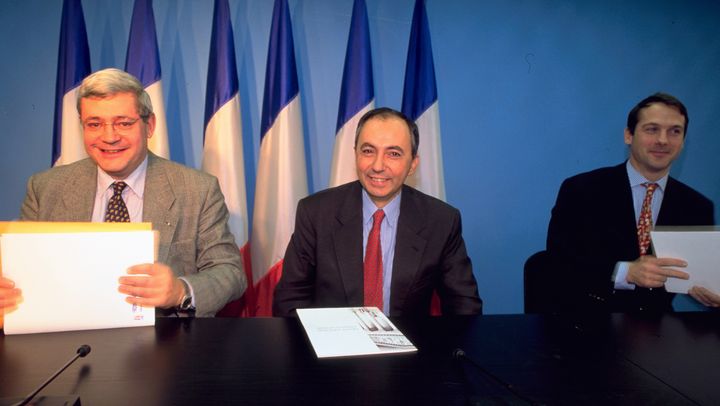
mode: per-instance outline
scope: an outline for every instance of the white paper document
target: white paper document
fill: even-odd
[[[400,332],[380,310],[375,307],[359,307],[351,308],[298,309],[297,313],[315,351],[318,358],[380,354],[410,352],[417,351],[416,347]]]
[[[682,228],[666,227],[651,231],[651,237],[654,250],[656,256],[682,259],[688,263],[687,268],[678,268],[690,275],[689,281],[669,277],[665,284],[666,290],[670,292],[686,294],[692,286],[702,286],[720,294],[720,231],[712,227]]]
[[[118,292],[118,278],[126,274],[127,268],[133,265],[154,262],[154,235],[152,231],[128,231],[122,232],[29,233],[0,235],[0,244],[3,275],[13,280],[22,291],[23,299],[17,309],[5,315],[4,334],[17,334],[155,325],[155,309],[125,303],[125,295]]]

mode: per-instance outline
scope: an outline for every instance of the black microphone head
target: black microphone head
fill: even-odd
[[[466,356],[465,352],[461,348],[457,348],[452,351],[452,355],[453,359],[460,359]]]
[[[92,348],[88,345],[82,345],[78,348],[77,353],[80,357],[84,357],[90,353],[91,349]]]

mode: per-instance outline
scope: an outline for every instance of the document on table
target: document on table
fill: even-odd
[[[377,307],[357,307],[355,308],[338,308],[298,309],[297,313],[315,351],[318,358],[413,352],[418,349],[401,333]]]
[[[70,232],[66,233],[54,231],[33,233],[23,229],[17,233],[10,232],[0,235],[0,251],[2,275],[13,280],[23,293],[23,300],[15,310],[5,314],[4,334],[17,334],[154,325],[156,309],[128,304],[125,300],[126,295],[118,293],[118,279],[132,265],[155,262],[154,232],[150,230],[135,231]],[[100,226],[106,223],[97,223],[98,229],[111,229],[115,226]]]
[[[686,294],[692,286],[701,286],[720,294],[720,230],[716,227],[669,227],[660,227],[650,232],[655,255],[661,257],[677,258],[687,261],[687,268],[679,268],[690,275],[689,281],[675,278],[668,278],[665,285],[667,291]]]

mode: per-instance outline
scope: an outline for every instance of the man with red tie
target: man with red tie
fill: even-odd
[[[290,316],[297,308],[317,307],[376,306],[391,316],[429,315],[433,290],[438,293],[443,314],[481,314],[482,305],[462,235],[460,213],[448,204],[420,192],[404,184],[405,179],[414,172],[418,162],[417,152],[419,137],[417,126],[400,112],[387,108],[378,108],[365,114],[358,123],[355,144],[356,169],[359,180],[319,192],[300,201],[297,208],[295,229],[284,258],[283,273],[274,293],[273,312],[275,316]]]
[[[642,100],[630,111],[624,133],[624,142],[629,146],[629,158],[625,163],[612,167],[602,168],[574,176],[564,181],[560,189],[550,222],[547,239],[550,272],[559,296],[566,298],[566,310],[593,310],[619,312],[638,311],[672,311],[672,294],[666,292],[664,285],[668,278],[688,279],[688,275],[682,270],[686,263],[682,259],[654,257],[650,250],[649,232],[655,224],[685,226],[714,224],[714,207],[711,201],[698,192],[669,176],[670,167],[682,151],[688,125],[687,109],[679,100],[669,94],[657,93]],[[720,296],[702,287],[694,287],[689,293],[702,304],[717,307],[720,303]]]

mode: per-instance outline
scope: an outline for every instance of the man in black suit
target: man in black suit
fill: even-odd
[[[387,314],[395,316],[428,315],[433,291],[438,293],[443,314],[481,314],[482,306],[461,231],[461,219],[458,210],[443,202],[404,185],[405,178],[414,172],[418,162],[417,150],[419,139],[417,126],[400,112],[386,108],[378,108],[367,113],[360,119],[356,132],[355,148],[357,181],[319,192],[300,201],[297,209],[295,229],[284,258],[283,274],[274,292],[273,313],[277,316],[291,316],[296,308],[377,305]],[[374,240],[380,256],[372,256]],[[377,224],[380,233],[373,234]]]
[[[669,176],[670,167],[682,150],[688,124],[688,115],[685,106],[673,96],[657,93],[641,101],[630,111],[623,139],[629,147],[629,158],[625,163],[612,167],[601,168],[566,179],[561,186],[549,225],[547,244],[550,271],[554,274],[553,287],[562,299],[566,310],[626,312],[642,310],[653,311],[672,311],[672,295],[663,288],[667,278],[689,278],[682,268],[687,265],[683,260],[671,258],[658,258],[646,252],[648,243],[642,240],[643,229],[638,222],[644,217],[648,230],[653,224],[686,226],[714,224],[714,207],[711,201],[688,186]],[[718,307],[720,296],[704,288],[694,287],[689,293],[704,305]]]

